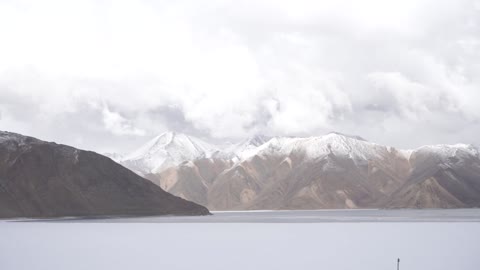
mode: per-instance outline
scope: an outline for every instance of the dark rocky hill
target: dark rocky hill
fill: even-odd
[[[205,207],[177,197],[166,192],[158,186],[134,173],[106,157],[93,152],[76,149],[72,147],[44,141],[13,133],[0,131],[0,218],[27,217],[91,216],[112,215],[205,215],[210,213]]]

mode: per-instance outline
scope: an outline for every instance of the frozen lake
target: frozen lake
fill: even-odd
[[[181,217],[175,216],[141,217],[129,218],[103,218],[99,219],[83,218],[67,218],[47,220],[53,222],[86,222],[90,223],[95,222],[122,223],[314,223],[337,222],[480,222],[480,209],[447,209],[425,210],[382,210],[372,209],[370,210],[316,210],[294,211],[245,211],[215,212],[210,216]]]
[[[245,212],[223,212],[207,217],[161,217],[98,219],[70,219],[30,222],[14,222],[0,221],[0,270],[40,269],[50,270],[59,269],[203,269],[207,270],[288,269],[329,269],[333,270],[362,269],[396,269],[396,258],[401,257],[401,269],[416,270],[434,269],[438,270],[465,269],[478,270],[480,263],[480,209],[461,209],[457,210],[356,210]]]

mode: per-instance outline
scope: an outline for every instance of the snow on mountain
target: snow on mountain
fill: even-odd
[[[224,149],[223,152],[228,154],[229,158],[235,161],[239,161],[249,157],[253,156],[258,153],[260,147],[271,139],[271,137],[260,135],[255,135],[236,144],[234,144]]]
[[[142,146],[137,150],[127,155],[121,159],[121,163],[130,168],[138,172],[145,173],[155,173],[172,166],[178,165],[184,161],[206,157],[207,158],[211,156],[214,152],[219,151],[216,147],[197,138],[191,137],[181,133],[170,132],[166,132],[157,136]]]
[[[439,145],[431,145],[423,146],[414,150],[413,151],[412,149],[413,153],[418,152],[425,152],[434,153],[440,156],[445,158],[452,157],[464,154],[476,156],[478,156],[478,149],[472,145],[466,144],[461,144],[449,145],[441,144]]]
[[[478,149],[472,145],[463,144],[447,145],[441,144],[443,145],[433,145],[423,146],[414,150],[411,150],[410,160],[419,163],[430,164],[436,164],[441,167],[455,167],[462,166],[462,164],[473,158],[474,159],[479,159],[479,154]]]
[[[444,145],[430,145],[408,150],[398,150],[389,146],[385,146],[370,142],[358,136],[345,135],[337,132],[333,132],[323,136],[302,138],[294,137],[276,137],[264,144],[256,148],[255,152],[246,152],[243,158],[249,158],[255,155],[269,155],[286,156],[292,154],[296,154],[301,155],[308,160],[320,158],[332,153],[338,156],[347,156],[355,160],[366,160],[381,156],[386,153],[391,153],[395,151],[398,155],[402,155],[408,160],[412,155],[420,153],[431,153],[435,154],[443,159],[447,159],[452,157],[471,156],[479,156],[478,150],[475,146],[466,144]]]
[[[170,132],[165,132],[152,139],[135,151],[122,157],[118,155],[109,153],[105,154],[109,157],[136,172],[143,175],[150,173],[156,173],[170,167],[178,165],[185,161],[190,161],[202,158],[212,158],[239,161],[256,154],[260,146],[266,143],[271,138],[261,135],[257,135],[236,144],[231,144],[226,146],[216,145],[212,145],[197,138],[180,133]]]
[[[152,139],[137,150],[123,157],[116,155],[108,154],[109,157],[140,174],[157,173],[167,168],[178,165],[185,161],[191,161],[202,158],[213,158],[233,161],[234,163],[246,160],[256,155],[262,156],[287,156],[291,154],[302,157],[307,161],[324,157],[332,153],[338,156],[344,156],[350,158],[357,163],[394,154],[402,156],[408,160],[413,156],[417,156],[421,153],[433,152],[445,158],[461,155],[478,155],[478,151],[474,146],[464,144],[450,145],[439,145],[425,146],[411,150],[398,150],[392,147],[381,145],[367,141],[361,137],[332,132],[323,136],[318,136],[302,138],[298,137],[276,137],[272,138],[260,135],[253,136],[238,143],[226,146],[212,145],[197,138],[180,133],[166,132]]]
[[[272,139],[263,145],[259,147],[256,154],[261,155],[271,155],[286,156],[292,154],[304,156],[305,159],[310,160],[320,158],[332,153],[338,156],[348,156],[355,160],[365,160],[370,159],[384,152],[391,152],[393,148],[384,146],[369,142],[357,136],[351,136],[333,132],[326,135],[317,137],[298,138],[294,137],[278,137]]]

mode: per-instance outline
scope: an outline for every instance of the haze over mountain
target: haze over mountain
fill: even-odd
[[[256,135],[246,139],[238,143],[229,146],[225,148],[222,152],[224,156],[223,157],[231,158],[233,160],[238,161],[248,157],[256,153],[258,147],[262,145],[272,138],[267,136],[261,135]],[[217,157],[222,157],[221,155]]]
[[[157,186],[139,176],[108,158],[93,152],[80,150],[69,146],[43,141],[33,138],[13,133],[0,131],[0,218],[25,217],[89,216],[102,215],[160,215],[164,214],[183,215],[204,215],[210,213],[204,207],[169,194]]]
[[[258,136],[228,147],[211,146],[195,155],[190,153],[183,157],[195,157],[175,160],[179,164],[163,169],[156,169],[156,163],[140,172],[157,185],[174,194],[207,206],[212,210],[277,209],[366,208],[436,208],[475,207],[480,206],[480,160],[478,151],[474,146],[464,144],[427,146],[412,150],[402,150],[369,142],[358,136],[351,136],[338,133],[331,133],[325,136],[304,138],[286,137],[265,138]],[[166,154],[190,151],[173,142]],[[197,139],[184,135],[176,135],[188,139],[188,141],[197,141]],[[129,166],[124,159],[123,164]]]

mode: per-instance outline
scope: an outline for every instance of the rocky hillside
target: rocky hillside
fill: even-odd
[[[67,146],[43,141],[33,138],[7,132],[0,132],[0,218],[25,217],[91,216],[100,215],[202,215],[209,214],[208,210],[204,207],[169,194],[153,183],[141,177],[106,157],[89,151],[84,151]]]

